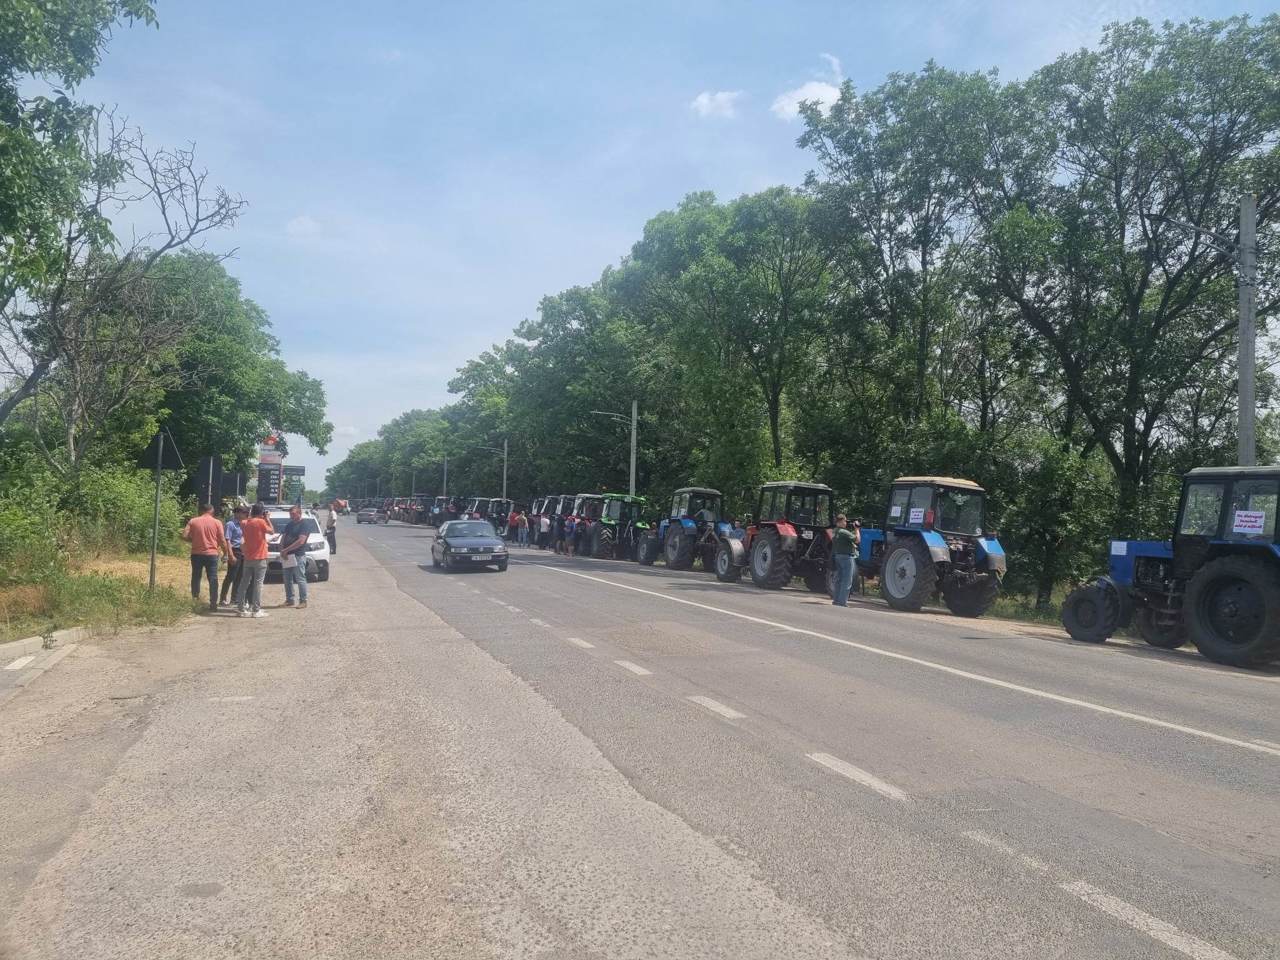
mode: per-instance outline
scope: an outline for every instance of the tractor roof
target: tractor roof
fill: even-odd
[[[777,489],[779,488],[812,490],[826,492],[830,492],[831,488],[826,485],[817,483],[796,481],[776,481],[762,484],[762,489]]]
[[[576,498],[599,499],[603,498],[603,494],[591,493],[580,493],[576,495]]]
[[[684,487],[674,491],[675,494],[688,493],[697,493],[715,496],[723,496],[722,492],[713,488],[695,487]]]
[[[1206,467],[1192,469],[1185,475],[1189,479],[1236,479],[1252,477],[1267,478],[1280,478],[1280,466],[1266,465],[1262,466]]]
[[[643,504],[647,502],[644,497],[615,493],[605,493],[600,495],[601,498],[607,500],[618,500],[626,502],[631,502]]]
[[[982,487],[973,481],[958,478],[937,476],[907,476],[895,479],[893,484],[910,483],[920,483],[961,488],[980,492],[984,492]]]

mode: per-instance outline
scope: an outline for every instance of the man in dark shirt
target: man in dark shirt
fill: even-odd
[[[835,585],[833,605],[846,606],[852,582],[854,554],[860,539],[860,530],[856,528],[850,531],[845,514],[839,514],[836,519],[836,526],[832,533],[832,559],[835,569]]]
[[[290,510],[290,520],[283,530],[280,543],[280,556],[286,595],[285,606],[294,606],[294,584],[298,585],[298,609],[306,608],[308,595],[306,572],[308,533],[308,524],[303,520],[301,507],[295,505]]]

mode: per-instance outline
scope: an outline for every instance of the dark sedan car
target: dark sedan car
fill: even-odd
[[[436,567],[442,566],[447,570],[495,565],[500,572],[508,568],[508,556],[506,545],[489,522],[481,520],[455,520],[446,523],[440,528],[432,546],[432,564]]]

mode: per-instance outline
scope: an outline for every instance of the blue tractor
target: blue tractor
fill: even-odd
[[[857,564],[860,575],[879,578],[881,596],[895,609],[914,612],[939,593],[950,611],[959,616],[980,617],[996,601],[1007,558],[998,540],[985,526],[985,491],[973,481],[946,477],[900,477],[893,482],[883,529],[863,529]]]
[[[1069,634],[1076,640],[1101,644],[1118,629],[1133,624],[1148,645],[1173,649],[1190,640],[1205,657],[1221,664],[1258,668],[1280,658],[1280,543],[1277,539],[1276,516],[1280,485],[1280,467],[1195,468],[1184,476],[1172,541],[1111,541],[1109,574],[1077,588],[1064,602],[1061,619]]]
[[[729,525],[723,518],[723,497],[720,491],[711,488],[688,487],[675,490],[668,515],[660,520],[653,535],[642,540],[637,551],[638,563],[651,566],[661,553],[670,569],[689,570],[697,558],[701,559],[705,570],[711,571],[714,566],[716,548],[720,538],[728,535]]]

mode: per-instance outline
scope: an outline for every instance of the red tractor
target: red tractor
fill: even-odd
[[[762,588],[779,589],[789,584],[793,577],[800,576],[812,592],[831,593],[834,568],[831,562],[831,530],[834,526],[831,489],[821,484],[785,481],[765,484],[760,489],[754,521],[740,538],[730,534],[721,538],[716,551],[715,566],[717,577],[724,582],[738,582],[744,569],[749,567],[753,583]]]

